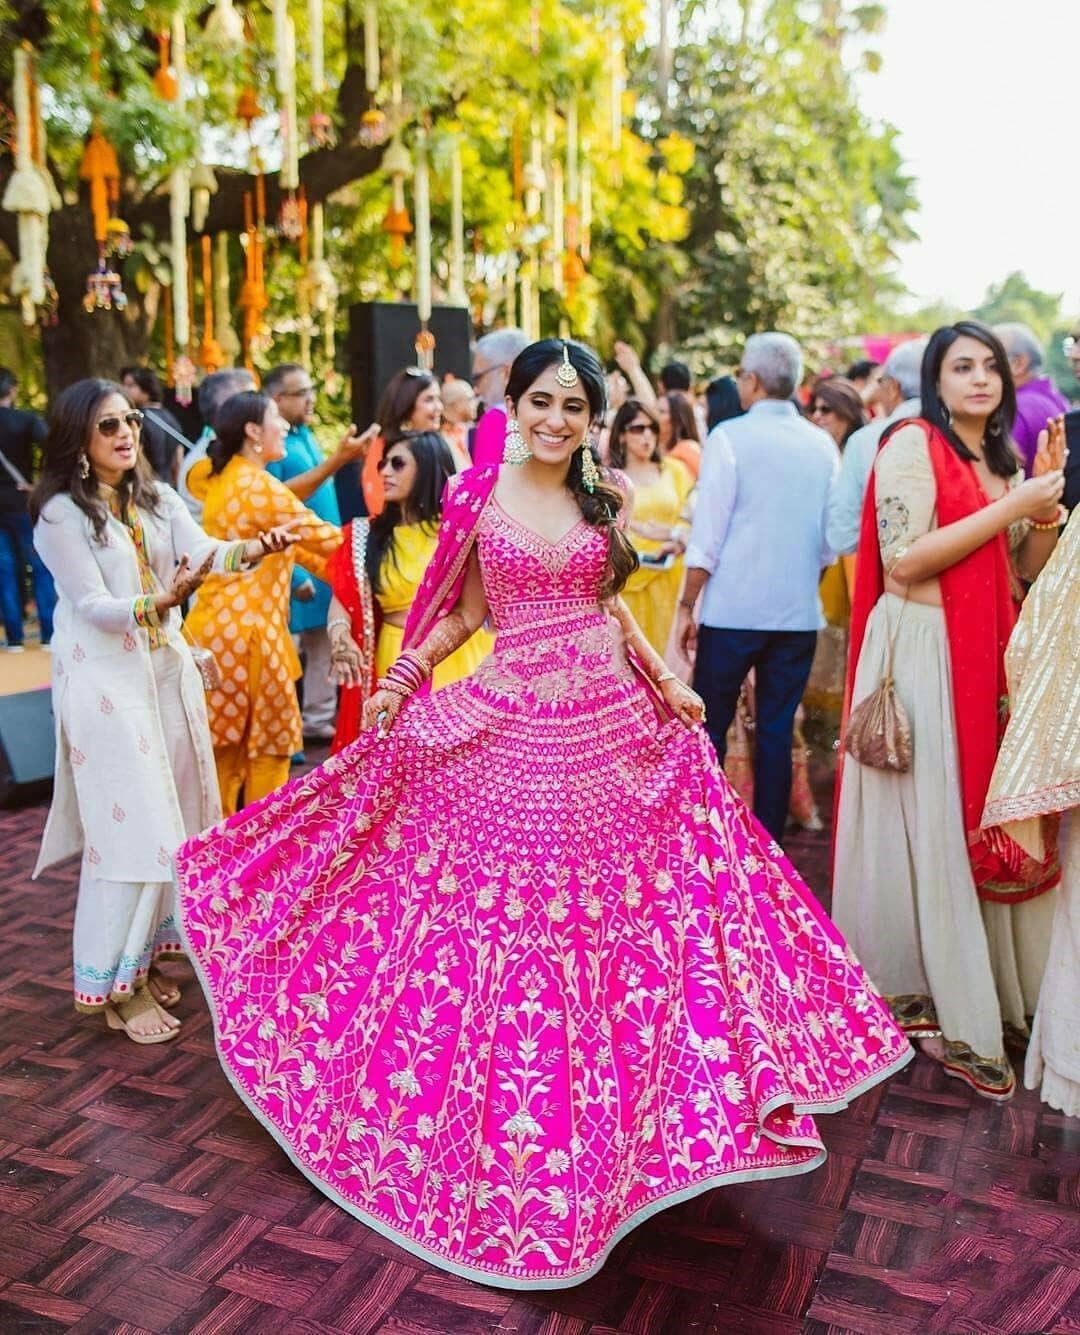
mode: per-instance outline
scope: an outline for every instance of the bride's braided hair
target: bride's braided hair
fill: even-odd
[[[601,599],[612,598],[619,593],[638,566],[637,554],[619,524],[619,517],[627,497],[609,469],[600,468],[594,445],[587,439],[583,448],[576,449],[571,458],[567,486],[573,495],[586,522],[607,532],[608,542],[607,575],[601,590]],[[527,346],[512,363],[507,384],[507,396],[515,405],[544,371],[563,362],[564,350],[580,378],[593,424],[602,423],[606,407],[606,384],[603,369],[595,353],[583,344],[555,339],[545,339]],[[591,492],[585,488],[582,477],[584,448],[592,451],[601,477]]]

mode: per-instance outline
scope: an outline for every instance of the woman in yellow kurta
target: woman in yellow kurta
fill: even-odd
[[[291,520],[300,536],[297,545],[265,559],[253,573],[211,575],[202,586],[185,625],[193,640],[213,653],[221,673],[221,686],[207,694],[207,704],[224,813],[237,811],[242,794],[246,804],[273,791],[287,780],[291,756],[302,748],[301,717],[294,684],[302,669],[288,629],[291,578],[295,560],[320,579],[325,576],[326,562],[341,543],[341,530],[319,519],[286,486],[264,470],[266,464],[282,457],[288,426],[273,401],[261,394],[246,391],[226,401],[215,420],[216,439],[211,447],[212,471],[205,494],[203,526],[212,537],[246,538]]]
[[[633,485],[633,502],[627,529],[642,565],[631,576],[621,594],[636,621],[657,653],[665,654],[684,573],[683,564],[693,480],[685,465],[673,457],[662,457],[659,444],[659,424],[652,408],[632,397],[621,406],[611,427],[609,450],[610,465],[625,472]]]
[[[380,515],[373,520],[359,519],[345,526],[343,545],[329,563],[328,578],[333,590],[329,619],[332,670],[342,689],[333,749],[340,750],[358,737],[362,707],[376,681],[400,655],[407,617],[419,585],[437,543],[442,494],[456,467],[447,442],[436,432],[409,433],[387,446],[379,464],[386,504]],[[432,680],[433,690],[470,675],[492,648],[492,636],[481,630],[436,667]]]

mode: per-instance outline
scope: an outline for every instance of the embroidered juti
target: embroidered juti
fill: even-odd
[[[1009,1099],[1016,1084],[1004,1051],[1003,1024],[1026,1033],[1047,957],[1057,859],[1032,859],[1010,842],[991,844],[979,834],[983,804],[1000,734],[1004,688],[1003,652],[1016,615],[1007,543],[1018,545],[1027,532],[1024,521],[940,574],[942,607],[915,603],[883,590],[883,572],[918,536],[988,503],[972,471],[928,425],[919,422],[888,438],[874,464],[864,514],[852,624],[851,704],[875,691],[887,669],[890,640],[895,639],[894,684],[912,725],[913,765],[907,774],[876,770],[844,757],[838,784],[833,916],[911,1037],[944,1037],[947,1070],[991,1098]]]
[[[364,658],[360,685],[342,687],[333,746],[335,752],[358,737],[362,707],[378,679],[397,658],[403,646],[404,628],[384,619],[389,615],[408,613],[437,543],[437,525],[403,524],[395,527],[393,552],[387,552],[381,561],[378,593],[371,589],[364,562],[368,521],[359,519],[344,526],[342,545],[328,563],[328,578],[337,599],[350,614],[352,636]],[[431,684],[435,690],[470,675],[492,648],[491,634],[482,630],[435,667]]]
[[[1042,858],[1060,820],[1062,876],[1047,962],[1026,1059],[1025,1081],[1045,1102],[1072,1116],[1080,1115],[1080,794],[1080,512],[1075,511],[1053,554],[1029,592],[1008,648],[1006,663],[1012,712],[992,780],[983,817],[984,827],[1001,828],[1033,857]]]
[[[652,646],[663,656],[674,618],[684,572],[683,558],[679,555],[668,569],[642,565],[630,578],[623,592],[623,599]],[[634,484],[632,522],[658,524],[674,529],[686,523],[688,503],[694,486],[693,479],[684,465],[676,459],[665,457],[660,462],[658,480],[649,484]],[[630,531],[629,536],[639,555],[656,553],[665,544]]]
[[[296,518],[304,519],[300,542],[283,552],[268,555],[249,575],[211,575],[200,588],[185,626],[194,640],[212,651],[222,672],[223,686],[207,695],[207,706],[225,813],[235,811],[242,789],[247,802],[280,786],[288,776],[290,757],[302,748],[302,723],[294,684],[301,674],[300,662],[289,631],[290,583],[296,561],[318,578],[325,578],[326,561],[340,545],[342,532],[310,511],[284,483],[238,454],[209,480],[204,500],[203,523],[208,534],[246,539]]]
[[[600,602],[608,536],[582,519],[551,543],[503,511],[492,497],[498,469],[474,468],[451,482],[437,549],[411,611],[405,644],[417,645],[453,606],[475,551],[498,641],[472,677],[407,701],[385,741],[370,730],[315,771],[184,846],[175,862],[185,932],[214,1017],[217,1050],[236,1091],[304,1173],[342,1207],[417,1255],[453,1273],[507,1288],[559,1288],[587,1279],[626,1232],[656,1211],[719,1184],[808,1171],[825,1157],[812,1114],[836,1109],[907,1062],[911,1050],[838,934],[784,857],[726,785],[705,731],[685,729],[637,673],[618,624]]]
[[[211,555],[217,570],[242,568],[243,544],[214,541],[197,527],[177,493],[159,483],[157,512],[121,506],[116,492],[100,488],[111,510],[101,542],[94,535],[90,520],[66,494],[51,499],[35,527],[35,545],[54,578],[59,596],[52,649],[52,689],[56,736],[56,773],[53,801],[34,875],[74,853],[82,855],[74,931],[74,992],[76,1009],[96,1012],[144,987],[152,963],[181,953],[169,869],[172,855],[182,840],[218,819],[221,813],[202,683],[182,634],[177,610],[160,619],[154,608],[154,596],[170,583],[178,556],[187,551],[195,567]]]

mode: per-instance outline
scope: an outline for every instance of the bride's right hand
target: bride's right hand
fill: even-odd
[[[404,702],[403,697],[395,691],[378,690],[365,703],[362,716],[362,729],[366,730],[371,727],[378,726],[380,739],[388,734],[396,719]]]

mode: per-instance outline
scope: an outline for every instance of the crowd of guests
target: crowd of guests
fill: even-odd
[[[1062,868],[1055,836],[1017,838],[982,821],[1002,734],[1007,646],[1027,589],[1037,590],[1064,523],[1066,401],[1043,371],[1041,347],[1029,328],[961,322],[899,344],[885,360],[806,380],[800,346],[778,331],[748,337],[737,370],[696,391],[686,365],[669,362],[654,385],[630,345],[616,343],[605,418],[593,424],[598,460],[628,480],[627,534],[639,561],[621,596],[652,647],[705,701],[708,734],[734,783],[777,843],[791,822],[817,824],[800,725],[803,707],[834,724],[887,686],[910,743],[907,762],[874,766],[840,750],[833,914],[913,1041],[984,1097],[1007,1099],[1016,1084],[1004,1037],[1025,1032],[1038,1000]],[[175,1037],[170,987],[155,965],[179,949],[167,875],[170,855],[185,836],[281,786],[308,739],[345,747],[359,735],[363,702],[401,649],[403,626],[435,544],[447,482],[462,469],[516,462],[504,397],[511,365],[527,343],[520,330],[500,329],[476,342],[471,383],[406,366],[387,383],[374,425],[348,428],[330,452],[313,435],[318,390],[304,366],[283,364],[256,381],[241,368],[209,374],[197,391],[204,431],[188,444],[153,372],[126,367],[119,382],[81,381],[58,398],[49,427],[13,407],[14,379],[0,371],[0,575],[7,646],[22,645],[23,579],[31,579],[44,642],[52,639],[59,748],[56,797],[39,865],[81,851],[83,862],[76,926],[76,1001],[144,1043]],[[435,688],[473,672],[492,645],[483,629],[438,667]],[[342,526],[335,477],[353,469],[367,514]],[[1062,1058],[1054,1072],[1057,1103],[1080,1072]],[[42,449],[43,473],[32,494],[33,451]]]

